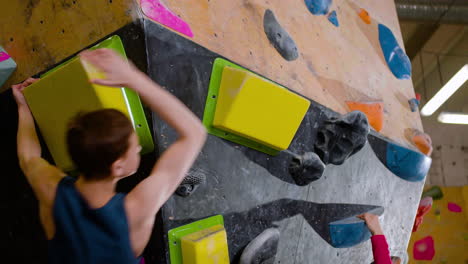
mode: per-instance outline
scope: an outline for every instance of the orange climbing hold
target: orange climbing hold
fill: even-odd
[[[429,135],[420,131],[414,129],[413,133],[412,140],[415,146],[423,153],[428,156],[430,156],[433,150],[432,143],[432,141]]]
[[[377,131],[379,132],[382,130],[383,126],[383,122],[384,116],[383,111],[384,107],[383,102],[364,102],[346,101],[346,103],[351,111],[360,111],[364,113],[367,117],[370,125]]]
[[[371,24],[371,19],[369,14],[365,9],[361,8],[359,12],[359,15],[363,22],[365,22],[367,24]]]

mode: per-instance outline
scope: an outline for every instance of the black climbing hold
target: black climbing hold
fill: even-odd
[[[249,243],[244,250],[240,258],[239,264],[273,264],[275,259],[279,242],[280,234],[279,230],[276,228],[269,228],[264,231]]]
[[[289,172],[297,185],[301,186],[305,186],[313,181],[318,180],[322,175],[325,169],[325,165],[317,154],[313,152],[307,152],[302,155],[294,155],[289,165]]]
[[[195,185],[185,184],[181,184],[176,190],[176,194],[183,197],[187,197],[193,193],[196,188],[196,186]]]
[[[206,176],[208,172],[202,169],[198,168],[193,168],[188,172],[186,176],[182,182],[176,190],[176,194],[183,197],[186,197],[190,195],[196,190],[198,186],[206,182]]]
[[[264,15],[264,30],[270,42],[281,55],[285,59],[288,61],[292,61],[298,58],[298,50],[296,45],[294,41],[288,33],[288,32],[284,30],[277,20],[275,16],[271,10],[267,9]]]
[[[367,118],[361,111],[353,111],[339,118],[332,118],[324,122],[324,124],[320,127],[317,135],[317,139],[314,145],[315,151],[325,164],[330,164],[341,165],[348,158],[360,150],[365,144],[369,130],[369,126]]]

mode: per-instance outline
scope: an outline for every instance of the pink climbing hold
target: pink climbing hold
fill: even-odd
[[[189,25],[184,21],[168,9],[162,4],[160,0],[140,0],[141,9],[145,15],[151,19],[168,27],[180,33],[193,38],[194,35]]]
[[[447,206],[448,206],[448,210],[452,212],[458,213],[462,212],[462,209],[458,204],[449,202]]]
[[[0,62],[2,62],[6,60],[10,59],[9,53],[8,55],[6,52],[0,52]]]
[[[424,238],[415,242],[413,248],[413,258],[416,260],[432,260],[435,254],[434,241],[432,237],[433,236],[428,236]]]
[[[431,210],[433,202],[433,198],[431,197],[425,197],[420,201],[419,206],[417,212],[417,213],[413,227],[413,228],[412,232],[416,232],[423,221],[425,215]]]

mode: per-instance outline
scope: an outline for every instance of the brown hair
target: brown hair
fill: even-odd
[[[129,146],[129,139],[133,131],[132,125],[130,121],[124,114],[117,110],[113,109],[104,109],[86,113],[80,113],[70,121],[66,137],[68,150],[72,160],[86,179],[103,179],[109,175],[111,166],[114,162],[125,154]]]

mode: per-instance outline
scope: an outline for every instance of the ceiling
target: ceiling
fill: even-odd
[[[401,29],[406,51],[412,62],[412,78],[415,91],[422,96],[421,104],[422,106],[464,65],[468,63],[468,0],[396,0],[397,11],[399,15]],[[468,125],[460,125],[442,124],[436,121],[438,114],[443,111],[468,113],[468,81],[453,96],[446,101],[436,113],[429,117],[422,117],[424,128],[432,136],[435,143],[444,144],[468,145]],[[441,13],[422,12],[421,9],[414,8],[409,11],[405,9],[411,4],[418,5],[425,5],[426,9],[439,8]],[[456,14],[449,10],[457,10]],[[443,4],[446,9],[441,9]]]

